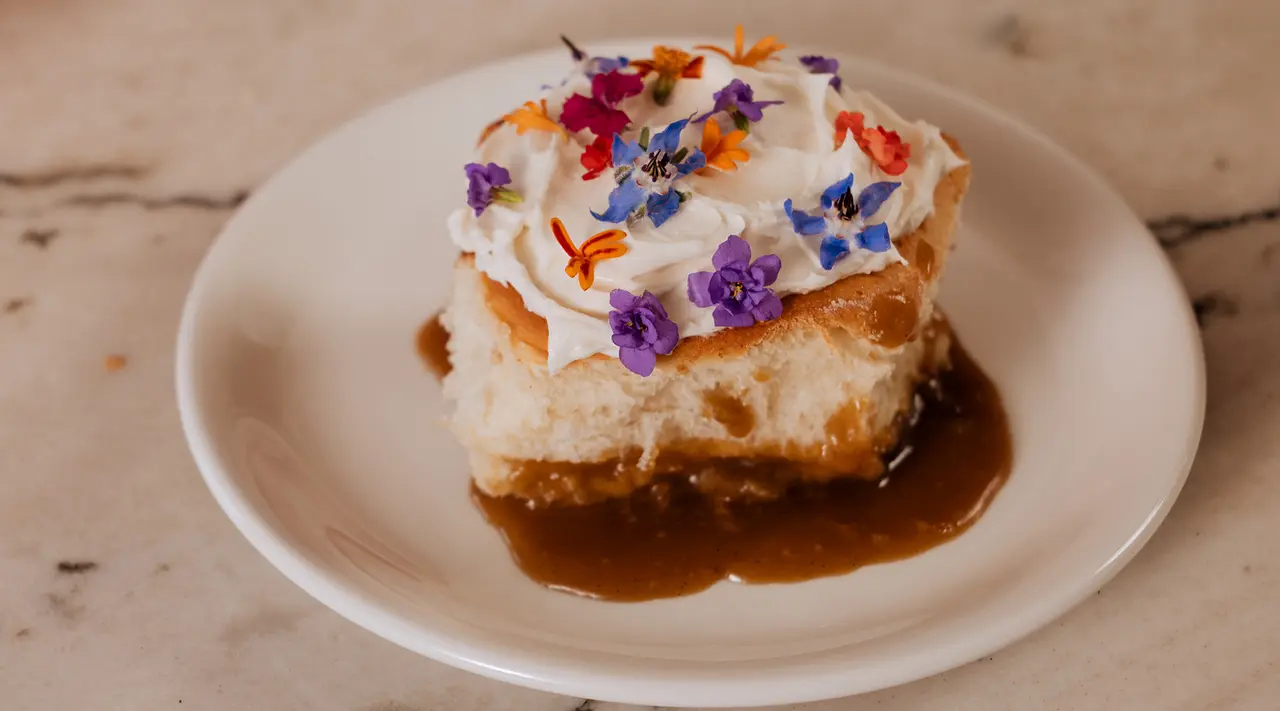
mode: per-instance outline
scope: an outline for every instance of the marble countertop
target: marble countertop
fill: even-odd
[[[422,659],[355,627],[296,589],[253,551],[220,512],[199,478],[181,435],[172,391],[173,349],[180,306],[195,266],[233,209],[276,168],[333,126],[403,91],[479,62],[551,45],[562,31],[580,40],[621,35],[726,34],[738,20],[797,45],[838,48],[893,63],[972,93],[1040,128],[1099,170],[1150,223],[1179,269],[1201,318],[1208,363],[1209,407],[1200,454],[1179,503],[1142,554],[1098,595],[1045,629],[994,656],[924,681],[866,696],[815,704],[812,709],[1274,709],[1280,706],[1280,559],[1268,552],[1280,533],[1280,367],[1280,142],[1277,138],[1280,4],[1184,0],[929,0],[877,3],[824,0],[720,3],[650,0],[646,3],[490,0],[455,3],[312,0],[49,0],[0,3],[0,707],[8,710],[267,709],[271,711],[612,710],[622,707],[517,689]]]

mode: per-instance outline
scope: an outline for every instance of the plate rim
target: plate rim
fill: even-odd
[[[176,345],[175,388],[182,429],[202,478],[219,506],[249,543],[290,581],[341,616],[380,637],[433,660],[495,680],[561,695],[641,705],[724,707],[801,703],[847,696],[893,687],[956,668],[1018,642],[1073,609],[1118,574],[1143,548],[1167,516],[1189,476],[1202,435],[1206,404],[1206,372],[1203,345],[1185,287],[1167,254],[1122,196],[1096,171],[1040,131],[983,100],[911,72],[847,52],[831,51],[833,55],[871,69],[892,81],[910,84],[1027,136],[1080,178],[1099,186],[1150,239],[1148,243],[1164,277],[1182,297],[1185,328],[1193,369],[1191,415],[1178,471],[1170,488],[1124,544],[1094,574],[1020,609],[1002,634],[972,635],[946,647],[946,651],[916,656],[912,665],[900,665],[874,683],[861,683],[837,670],[818,670],[803,677],[806,683],[764,688],[744,681],[710,678],[666,680],[560,667],[557,675],[524,671],[511,659],[522,652],[481,646],[441,631],[407,624],[373,600],[346,587],[285,542],[251,504],[229,473],[232,467],[219,456],[204,421],[197,392],[194,345],[199,313],[223,239],[215,240],[198,265],[182,309]],[[493,60],[446,75],[361,112],[329,131],[281,165],[221,228],[219,236],[234,230],[263,193],[300,161],[376,113],[390,111],[424,91],[466,77],[552,56],[561,50],[545,49]],[[592,44],[605,47],[679,42],[699,43],[705,38],[609,38]],[[726,690],[729,684],[749,692]]]

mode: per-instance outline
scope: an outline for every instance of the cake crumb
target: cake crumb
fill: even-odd
[[[125,356],[117,354],[111,354],[106,357],[104,361],[104,367],[107,372],[116,372],[125,368],[128,362]]]

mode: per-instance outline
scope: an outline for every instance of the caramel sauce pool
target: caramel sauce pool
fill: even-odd
[[[529,577],[547,586],[607,600],[638,601],[697,593],[726,578],[749,583],[793,582],[846,573],[866,565],[914,556],[960,535],[978,519],[1009,476],[1013,450],[1006,415],[994,385],[961,347],[952,346],[952,369],[918,392],[925,404],[915,425],[904,434],[899,450],[889,458],[889,473],[875,481],[844,481],[792,488],[782,499],[761,503],[728,503],[699,493],[682,477],[669,477],[626,498],[580,507],[528,508],[521,499],[488,497],[473,489],[472,500],[504,537],[516,562]],[[715,403],[708,414],[748,426],[727,404]],[[741,470],[741,462],[725,471]]]
[[[451,370],[447,347],[449,335],[442,323],[440,314],[436,314],[422,325],[416,336],[416,349],[424,364],[439,378],[446,376]]]

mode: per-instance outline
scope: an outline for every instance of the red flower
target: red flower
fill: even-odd
[[[630,122],[629,116],[616,107],[622,100],[640,93],[644,90],[643,80],[637,75],[615,71],[595,75],[592,80],[592,95],[573,94],[566,100],[560,118],[561,124],[572,131],[587,129],[597,136],[610,136],[623,130]]]
[[[601,135],[597,137],[591,145],[586,147],[580,158],[581,164],[587,169],[583,176],[583,180],[593,180],[612,167],[612,136]]]
[[[901,175],[908,167],[907,160],[910,156],[910,144],[903,143],[897,131],[887,131],[881,126],[870,128],[864,127],[864,117],[861,113],[843,111],[836,117],[834,142],[837,149],[843,145],[847,132],[852,132],[855,142],[888,175]]]

